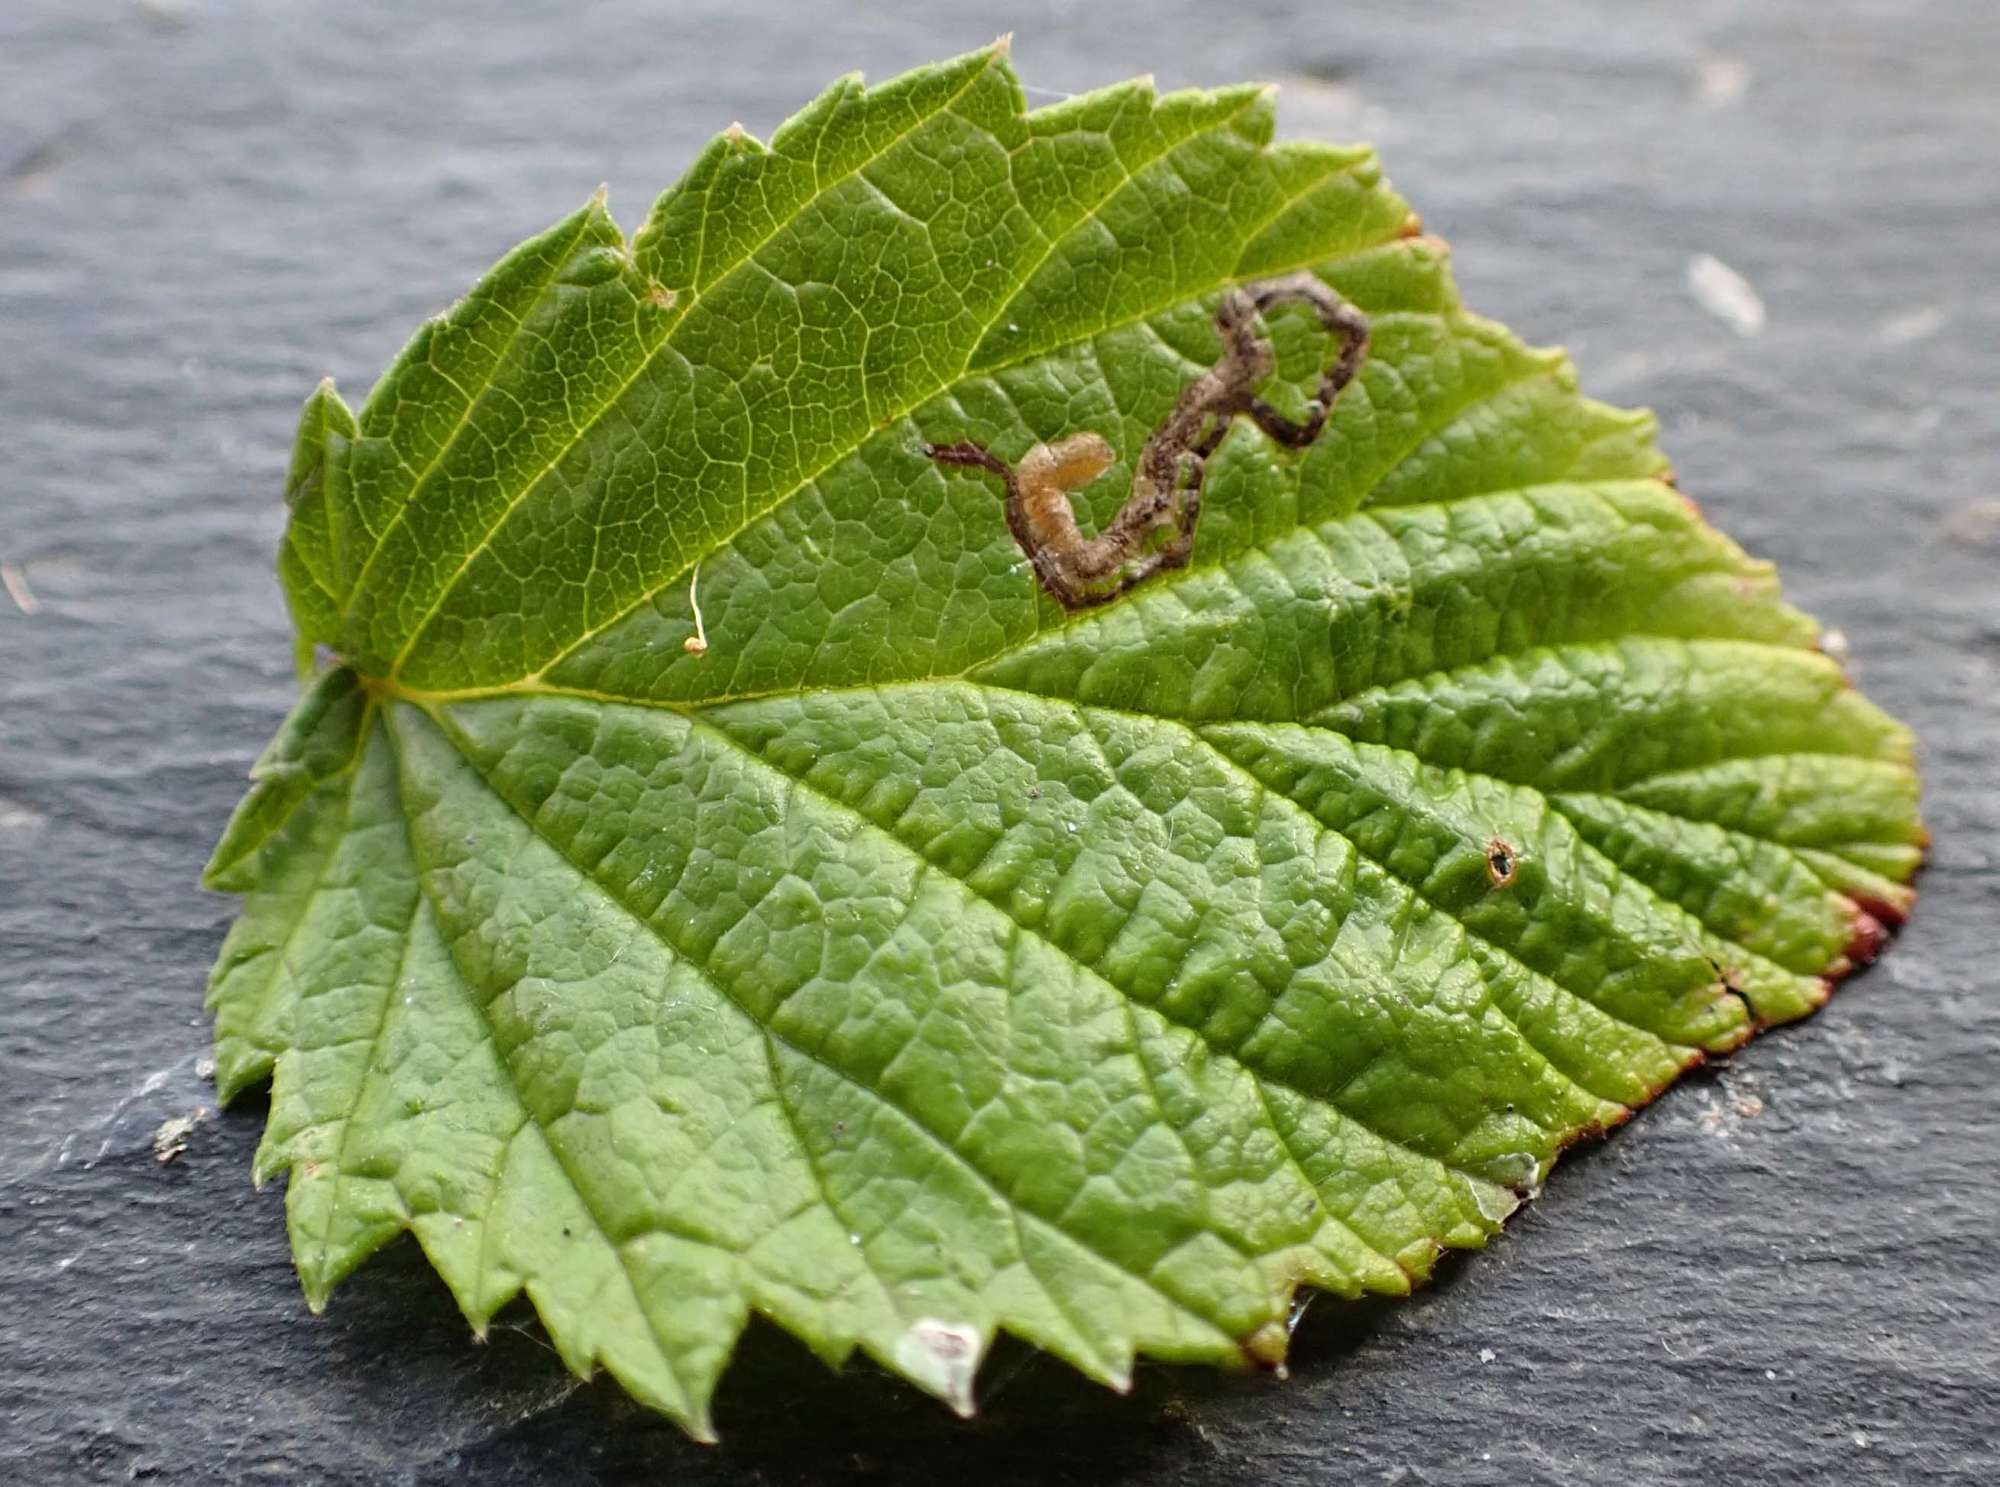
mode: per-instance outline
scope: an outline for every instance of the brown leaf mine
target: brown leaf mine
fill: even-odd
[[[1192,551],[1206,461],[1223,440],[1234,417],[1246,416],[1269,437],[1288,448],[1303,448],[1319,438],[1338,394],[1351,382],[1368,350],[1368,319],[1310,272],[1234,287],[1224,295],[1214,318],[1223,349],[1219,362],[1185,386],[1175,406],[1142,447],[1128,500],[1095,537],[1083,536],[1069,496],[1101,475],[1114,461],[1114,451],[1104,438],[1088,431],[1034,447],[1013,467],[973,441],[926,446],[927,455],[942,464],[986,470],[1005,482],[1007,523],[1045,590],[1067,610],[1107,603],[1160,570],[1185,566]],[[1260,314],[1287,302],[1309,306],[1339,347],[1302,422],[1290,421],[1254,391],[1273,371],[1276,353],[1257,327]]]

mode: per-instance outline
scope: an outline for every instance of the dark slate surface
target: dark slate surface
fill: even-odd
[[[606,1483],[1005,1480],[1072,1482],[1992,1481],[2000,1471],[1999,1183],[2000,1021],[1992,959],[2000,923],[2000,487],[2000,300],[1992,277],[2000,217],[2000,14],[1988,2],[1617,5],[1013,5],[600,4],[255,5],[224,0],[10,0],[0,11],[0,554],[40,604],[0,605],[0,1477],[10,1482]],[[1501,1241],[1401,1308],[1311,1310],[1289,1383],[1151,1368],[1129,1399],[1097,1392],[1052,1362],[1003,1346],[972,1425],[860,1365],[835,1378],[780,1334],[754,1329],[721,1393],[721,1448],[695,1448],[604,1384],[574,1385],[521,1313],[479,1347],[407,1243],[373,1262],[314,1320],[292,1282],[277,1192],[250,1189],[256,1102],[199,1123],[179,1163],[154,1163],[154,1127],[209,1104],[199,991],[230,907],[193,887],[198,865],[291,692],[287,637],[270,565],[293,411],[323,372],[359,396],[408,331],[500,253],[608,180],[627,224],[722,123],[766,131],[840,70],[886,74],[1011,29],[1030,84],[1076,89],[1149,68],[1167,84],[1279,78],[1288,130],[1378,140],[1398,182],[1456,247],[1469,301],[1539,339],[1567,341],[1599,395],[1657,406],[1685,487],[1848,638],[1860,682],[1920,729],[1937,847],[1914,924],[1887,960],[1818,1016],[1675,1091],[1606,1146],[1574,1156]],[[1686,266],[1705,252],[1743,272],[1769,305],[1762,335],[1736,335],[1689,294]]]

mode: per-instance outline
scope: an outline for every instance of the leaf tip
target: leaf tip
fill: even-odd
[[[323,1241],[308,1247],[300,1242],[302,1237],[294,1231],[294,1265],[308,1309],[315,1316],[324,1314],[334,1287],[342,1271],[332,1261]]]
[[[990,44],[986,50],[988,56],[996,60],[1004,60],[1010,57],[1014,33],[1010,31],[999,34]]]
[[[299,438],[304,439],[308,434],[307,425],[345,411],[345,405],[338,392],[335,377],[328,373],[319,378],[301,405],[301,428]],[[323,437],[323,432],[316,432],[318,437]]]
[[[313,396],[319,398],[337,396],[336,380],[329,374],[322,377],[316,385]]]
[[[975,1412],[972,1387],[984,1350],[984,1339],[973,1326],[934,1317],[921,1317],[911,1323],[895,1344],[893,1363],[908,1378],[940,1398],[962,1418],[970,1418]]]
[[[1286,1376],[1286,1361],[1292,1329],[1285,1318],[1272,1318],[1261,1325],[1240,1341],[1239,1346],[1246,1360],[1254,1365],[1268,1369],[1282,1377]]]

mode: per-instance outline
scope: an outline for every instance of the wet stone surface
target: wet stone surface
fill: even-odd
[[[2000,918],[2000,499],[2000,296],[1990,272],[2000,178],[2000,98],[1987,75],[2000,20],[1983,2],[1369,7],[974,5],[677,5],[255,5],[218,0],[13,0],[0,16],[0,1071],[0,1480],[15,1482],[621,1483],[626,1482],[1981,1482],[2000,1474],[2000,1181],[1993,1170],[2000,1041],[1993,955]],[[361,390],[405,336],[507,247],[608,181],[627,224],[722,123],[766,132],[836,72],[882,76],[1007,30],[1031,86],[1077,89],[1150,69],[1167,85],[1276,78],[1287,132],[1374,139],[1429,226],[1453,241],[1468,302],[1538,340],[1567,342],[1597,396],[1656,407],[1683,485],[1728,532],[1782,566],[1793,598],[1843,632],[1856,678],[1919,731],[1936,852],[1911,929],[1821,1014],[1673,1091],[1607,1145],[1574,1155],[1490,1252],[1457,1260],[1411,1304],[1308,1311],[1287,1382],[1150,1367],[1121,1399],[1012,1344],[988,1362],[971,1423],[860,1364],[835,1377],[773,1328],[753,1327],[720,1394],[720,1448],[695,1447],[606,1384],[571,1381],[520,1309],[478,1346],[411,1244],[392,1247],[311,1318],[285,1253],[280,1191],[250,1188],[260,1102],[215,1114],[199,994],[231,906],[194,888],[198,866],[291,693],[287,630],[270,567],[294,410],[323,373]]]

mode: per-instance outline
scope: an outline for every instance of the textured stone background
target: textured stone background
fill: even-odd
[[[1621,4],[783,4],[260,4],[215,0],[8,0],[0,9],[0,553],[39,605],[0,604],[0,1477],[9,1482],[601,1483],[1006,1480],[1069,1482],[1993,1481],[2000,1472],[2000,1139],[2000,769],[2000,288],[1999,10],[1988,1]],[[605,1385],[572,1383],[522,1313],[478,1347],[409,1244],[375,1260],[314,1320],[290,1276],[278,1193],[249,1187],[257,1102],[201,1122],[178,1164],[155,1165],[153,1128],[208,1103],[200,987],[230,910],[193,880],[251,759],[291,697],[286,627],[270,570],[290,428],[300,397],[328,371],[357,399],[406,334],[507,247],[608,181],[626,223],[732,117],[762,133],[844,69],[882,76],[1011,30],[1029,84],[1067,90],[1151,69],[1167,84],[1280,79],[1286,130],[1378,141],[1397,182],[1456,248],[1468,301],[1541,341],[1567,341],[1599,396],[1656,406],[1684,485],[1729,532],[1782,565],[1793,596],[1846,633],[1860,683],[1920,730],[1937,848],[1912,929],[1822,1014],[1676,1090],[1607,1145],[1572,1157],[1499,1243],[1400,1308],[1312,1309],[1289,1383],[1149,1368],[1129,1399],[1099,1393],[1054,1363],[1003,1345],[971,1425],[861,1365],[836,1378],[771,1329],[752,1330],[720,1396],[721,1448],[694,1448]],[[1744,273],[1769,306],[1762,335],[1738,336],[1689,293],[1688,261],[1707,252]]]

